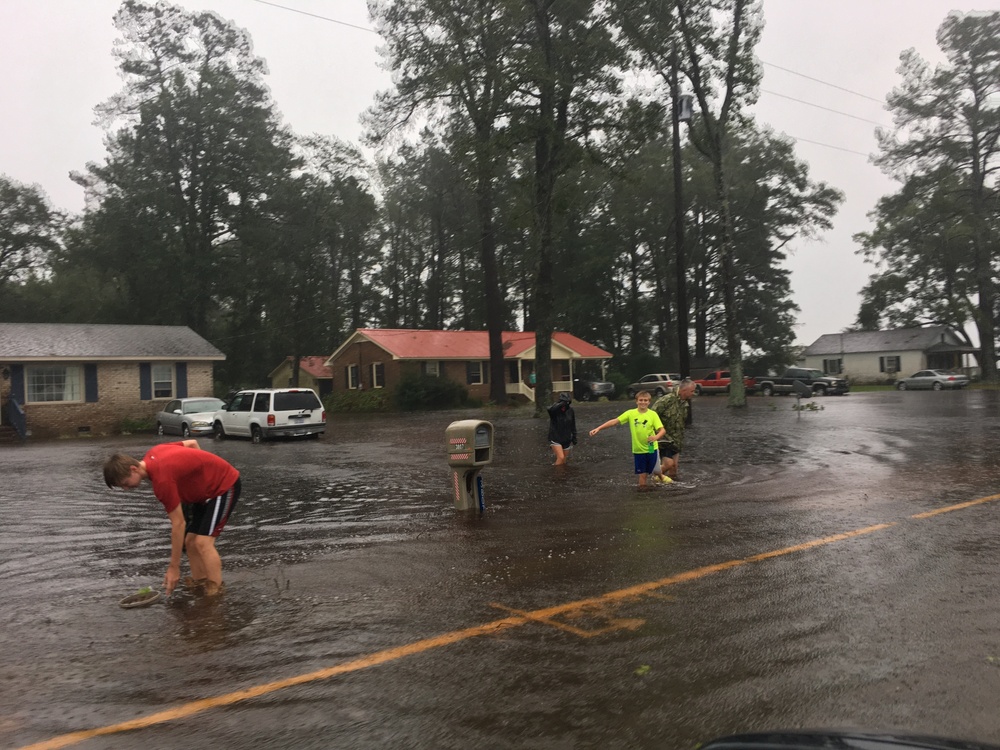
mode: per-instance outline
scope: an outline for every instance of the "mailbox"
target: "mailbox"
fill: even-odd
[[[478,420],[462,420],[451,423],[446,430],[446,440],[448,459],[452,472],[455,505],[457,510],[472,510],[478,508],[480,512],[484,511],[484,497],[483,480],[480,474],[482,467],[490,463],[493,456],[493,427],[491,423]]]
[[[446,433],[449,465],[455,467],[479,467],[487,465],[492,461],[493,445],[493,427],[491,423],[478,420],[462,420],[451,423],[447,428]]]

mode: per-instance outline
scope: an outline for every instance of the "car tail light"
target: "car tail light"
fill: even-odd
[[[267,419],[267,423],[269,427],[271,427],[275,426],[275,415],[273,414],[268,414]]]
[[[321,415],[321,421],[325,422],[326,421],[326,417],[325,410],[324,410]]]
[[[955,379],[955,377],[953,376],[949,376],[948,380],[950,381],[954,381]]]

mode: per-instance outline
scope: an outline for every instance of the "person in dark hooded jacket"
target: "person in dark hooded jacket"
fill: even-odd
[[[558,401],[548,408],[548,413],[550,418],[549,439],[555,459],[554,465],[562,465],[568,461],[569,452],[577,442],[577,433],[574,409],[571,405],[572,397],[567,391],[559,394]]]

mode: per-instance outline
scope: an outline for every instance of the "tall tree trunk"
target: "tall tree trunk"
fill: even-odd
[[[493,217],[493,198],[492,177],[484,163],[488,164],[488,161],[481,160],[476,192],[477,208],[480,230],[480,258],[483,276],[490,358],[489,368],[490,378],[490,400],[497,405],[506,405],[506,394],[502,335],[504,322],[503,305],[499,287],[499,275],[496,258],[496,242]]]

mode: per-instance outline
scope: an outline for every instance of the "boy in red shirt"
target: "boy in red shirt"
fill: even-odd
[[[163,504],[171,523],[171,557],[164,581],[166,592],[171,593],[179,582],[182,553],[186,550],[192,577],[196,583],[203,583],[207,595],[218,594],[222,586],[222,563],[215,544],[239,498],[241,489],[239,472],[222,458],[200,449],[196,439],[157,445],[148,451],[141,461],[124,454],[113,454],[104,465],[104,477],[108,487],[135,488],[145,479],[149,479],[155,496]]]

